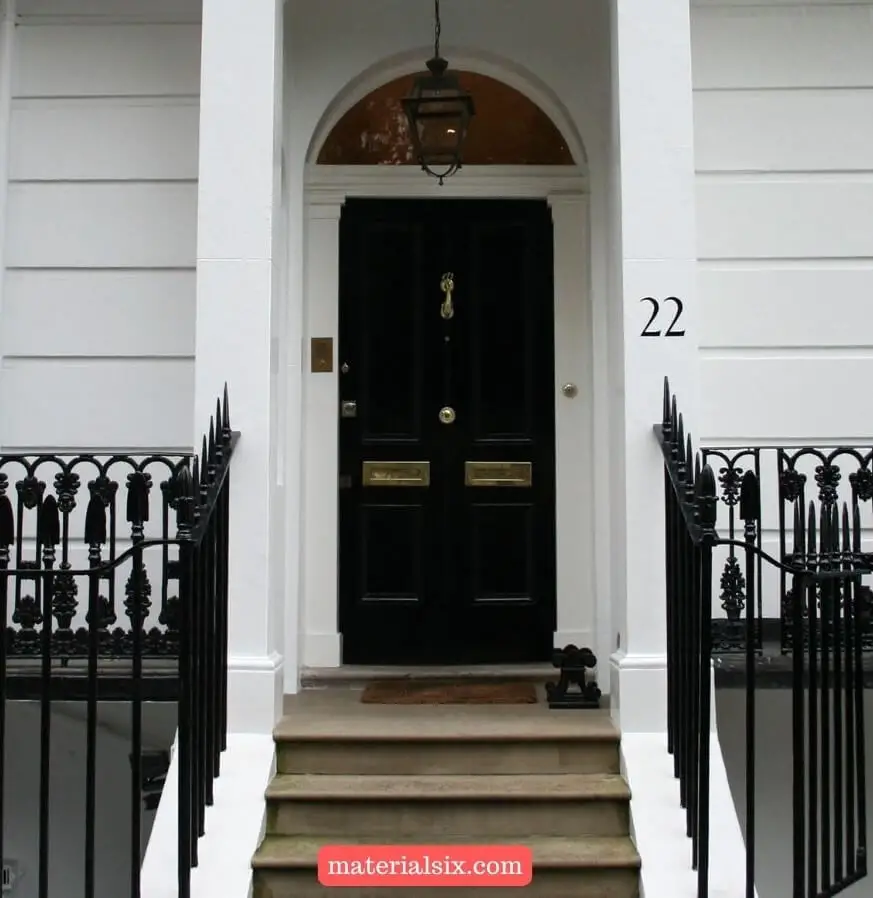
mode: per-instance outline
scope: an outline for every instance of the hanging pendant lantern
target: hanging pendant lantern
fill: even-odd
[[[448,70],[448,62],[440,56],[440,39],[441,29],[439,0],[435,0],[435,32],[434,55],[426,64],[428,70],[416,78],[411,94],[402,101],[407,119],[415,157],[425,172],[438,179],[440,184],[461,168],[462,152],[471,119],[475,112],[472,96],[461,87],[456,74]]]

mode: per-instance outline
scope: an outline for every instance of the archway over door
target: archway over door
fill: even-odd
[[[575,164],[568,142],[548,115],[526,95],[505,83],[489,76],[467,71],[457,72],[461,86],[474,97],[476,113],[471,122],[464,148],[464,165],[571,166]],[[318,152],[316,162],[320,165],[415,165],[406,119],[401,104],[401,98],[409,94],[415,78],[410,75],[397,78],[373,90],[347,110],[331,130]]]
[[[555,488],[551,499],[556,523],[557,619],[552,625],[554,643],[593,643],[595,620],[592,554],[591,472],[592,390],[587,191],[584,169],[576,165],[565,134],[531,98],[497,79],[464,68],[461,82],[473,93],[477,108],[463,170],[441,187],[421,172],[409,153],[406,125],[399,102],[411,86],[411,76],[404,75],[378,86],[336,117],[326,137],[311,149],[306,192],[307,235],[305,292],[307,340],[340,337],[340,220],[346,199],[528,200],[551,210],[553,237],[551,276],[555,326],[549,337],[554,360],[541,401],[549,402]],[[334,371],[316,373],[309,364],[304,379],[304,539],[303,664],[322,668],[340,664],[337,569],[339,518],[337,506],[340,460],[337,431],[342,428],[341,402],[355,400],[342,395],[343,359],[336,355]],[[414,490],[394,490],[392,494],[411,496]]]

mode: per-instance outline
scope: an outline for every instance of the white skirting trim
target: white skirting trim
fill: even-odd
[[[275,747],[271,736],[230,734],[221,763],[221,772],[214,786],[214,804],[206,809],[205,834],[198,843],[199,862],[191,876],[191,898],[243,898],[251,893],[252,872],[251,859],[264,833],[265,815],[264,792],[275,771]],[[142,865],[142,898],[177,898],[178,802],[178,756],[174,753]]]
[[[284,686],[284,664],[282,656],[275,652],[265,656],[230,656],[228,663],[228,733],[270,735],[281,717]]]
[[[341,663],[341,637],[339,633],[311,632],[305,632],[303,639],[302,663],[304,667],[321,668],[339,667]]]
[[[630,733],[667,733],[667,664],[665,655],[634,655],[619,651],[610,656],[610,706],[613,718],[623,734]],[[716,733],[716,712],[714,674],[710,681],[711,711],[711,732]]]
[[[627,733],[666,733],[667,715],[667,672],[665,655],[652,655],[630,654],[620,651],[611,655],[609,660],[610,674],[609,680],[611,713],[623,735]]]
[[[573,644],[580,648],[589,648],[596,653],[596,648],[594,643],[595,637],[593,630],[589,628],[580,630],[562,629],[557,630],[554,635],[554,646],[557,648],[563,648],[567,645]]]
[[[623,734],[621,745],[623,772],[631,788],[631,819],[632,835],[642,859],[641,884],[646,898],[697,898],[697,875],[691,865],[691,841],[686,834],[686,815],[679,802],[679,783],[673,773],[673,760],[667,752],[666,733]],[[710,843],[710,895],[714,898],[740,898],[745,895],[744,878],[745,847],[729,785],[717,735],[712,733],[710,745],[710,817],[712,824]]]

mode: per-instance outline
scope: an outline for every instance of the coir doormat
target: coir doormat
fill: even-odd
[[[361,699],[362,703],[415,705],[430,704],[532,704],[538,701],[535,684],[524,682],[466,682],[462,681],[442,682],[403,679],[397,680],[376,681],[368,684],[362,692]]]

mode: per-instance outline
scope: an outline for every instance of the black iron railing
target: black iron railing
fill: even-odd
[[[179,814],[178,895],[187,898],[190,893],[190,872],[197,862],[197,845],[226,742],[227,603],[230,463],[239,434],[231,430],[226,388],[198,457],[73,457],[0,458],[0,618],[7,623],[6,638],[0,641],[0,857],[3,850],[6,724],[10,688],[24,676],[33,684],[40,709],[37,895],[49,898],[50,832],[53,703],[70,697],[69,681],[78,682],[86,707],[85,811],[81,831],[84,871],[82,884],[66,883],[64,890],[95,898],[97,864],[97,718],[105,677],[127,681],[123,696],[131,708],[130,897],[139,898],[142,843],[142,797],[144,781],[143,710],[149,679],[149,661],[171,661],[178,705]],[[156,532],[152,533],[152,470],[164,471]],[[8,496],[9,470],[17,464],[23,472],[15,484],[15,505]],[[84,471],[89,471],[88,501],[82,511],[78,498]],[[149,571],[159,570],[160,600],[155,610]],[[130,535],[125,545],[120,537],[120,494]],[[120,610],[116,598],[122,596],[126,626],[115,626]],[[110,475],[119,470],[127,472],[124,484]],[[43,472],[54,471],[50,489]]]
[[[716,528],[720,502],[715,472],[702,453],[696,453],[666,380],[662,421],[654,428],[664,457],[666,525],[666,579],[668,678],[668,749],[673,756],[701,898],[709,896],[711,675],[713,640],[713,552],[721,547],[728,555],[720,586],[741,581],[744,601],[741,615],[731,616],[728,634],[743,650],[745,662],[745,787],[746,897],[755,896],[756,776],[756,682],[762,630],[760,596],[763,571],[773,570],[790,584],[783,605],[783,625],[790,630],[792,710],[793,832],[792,898],[830,898],[867,875],[863,652],[866,623],[865,577],[873,572],[871,556],[862,550],[861,492],[853,486],[854,502],[841,504],[819,465],[819,503],[806,503],[802,488],[787,498],[783,487],[778,498],[792,504],[790,543],[780,543],[778,560],[761,546],[762,507],[758,459],[735,477],[721,472],[722,490],[729,484],[728,536],[720,537]],[[780,472],[793,471],[796,458],[785,457]]]
[[[811,498],[824,505],[846,503],[853,515],[856,511],[863,531],[873,528],[873,450],[869,447],[763,447],[701,448],[702,461],[711,465],[717,474],[719,506],[725,514],[720,532],[731,539],[741,538],[742,521],[737,513],[741,480],[748,470],[756,474],[763,500],[756,523],[756,545],[786,563],[792,552],[794,504],[805,507]],[[759,586],[753,615],[757,620],[752,636],[758,653],[770,657],[782,655],[787,662],[792,652],[792,580],[788,571],[765,567],[759,555],[756,576]],[[713,612],[713,654],[724,656],[746,653],[746,578],[738,562],[738,551],[730,545],[715,551],[718,599]],[[864,623],[873,621],[873,590],[863,585],[859,595]],[[873,653],[873,628],[865,625],[861,636],[863,653]]]

